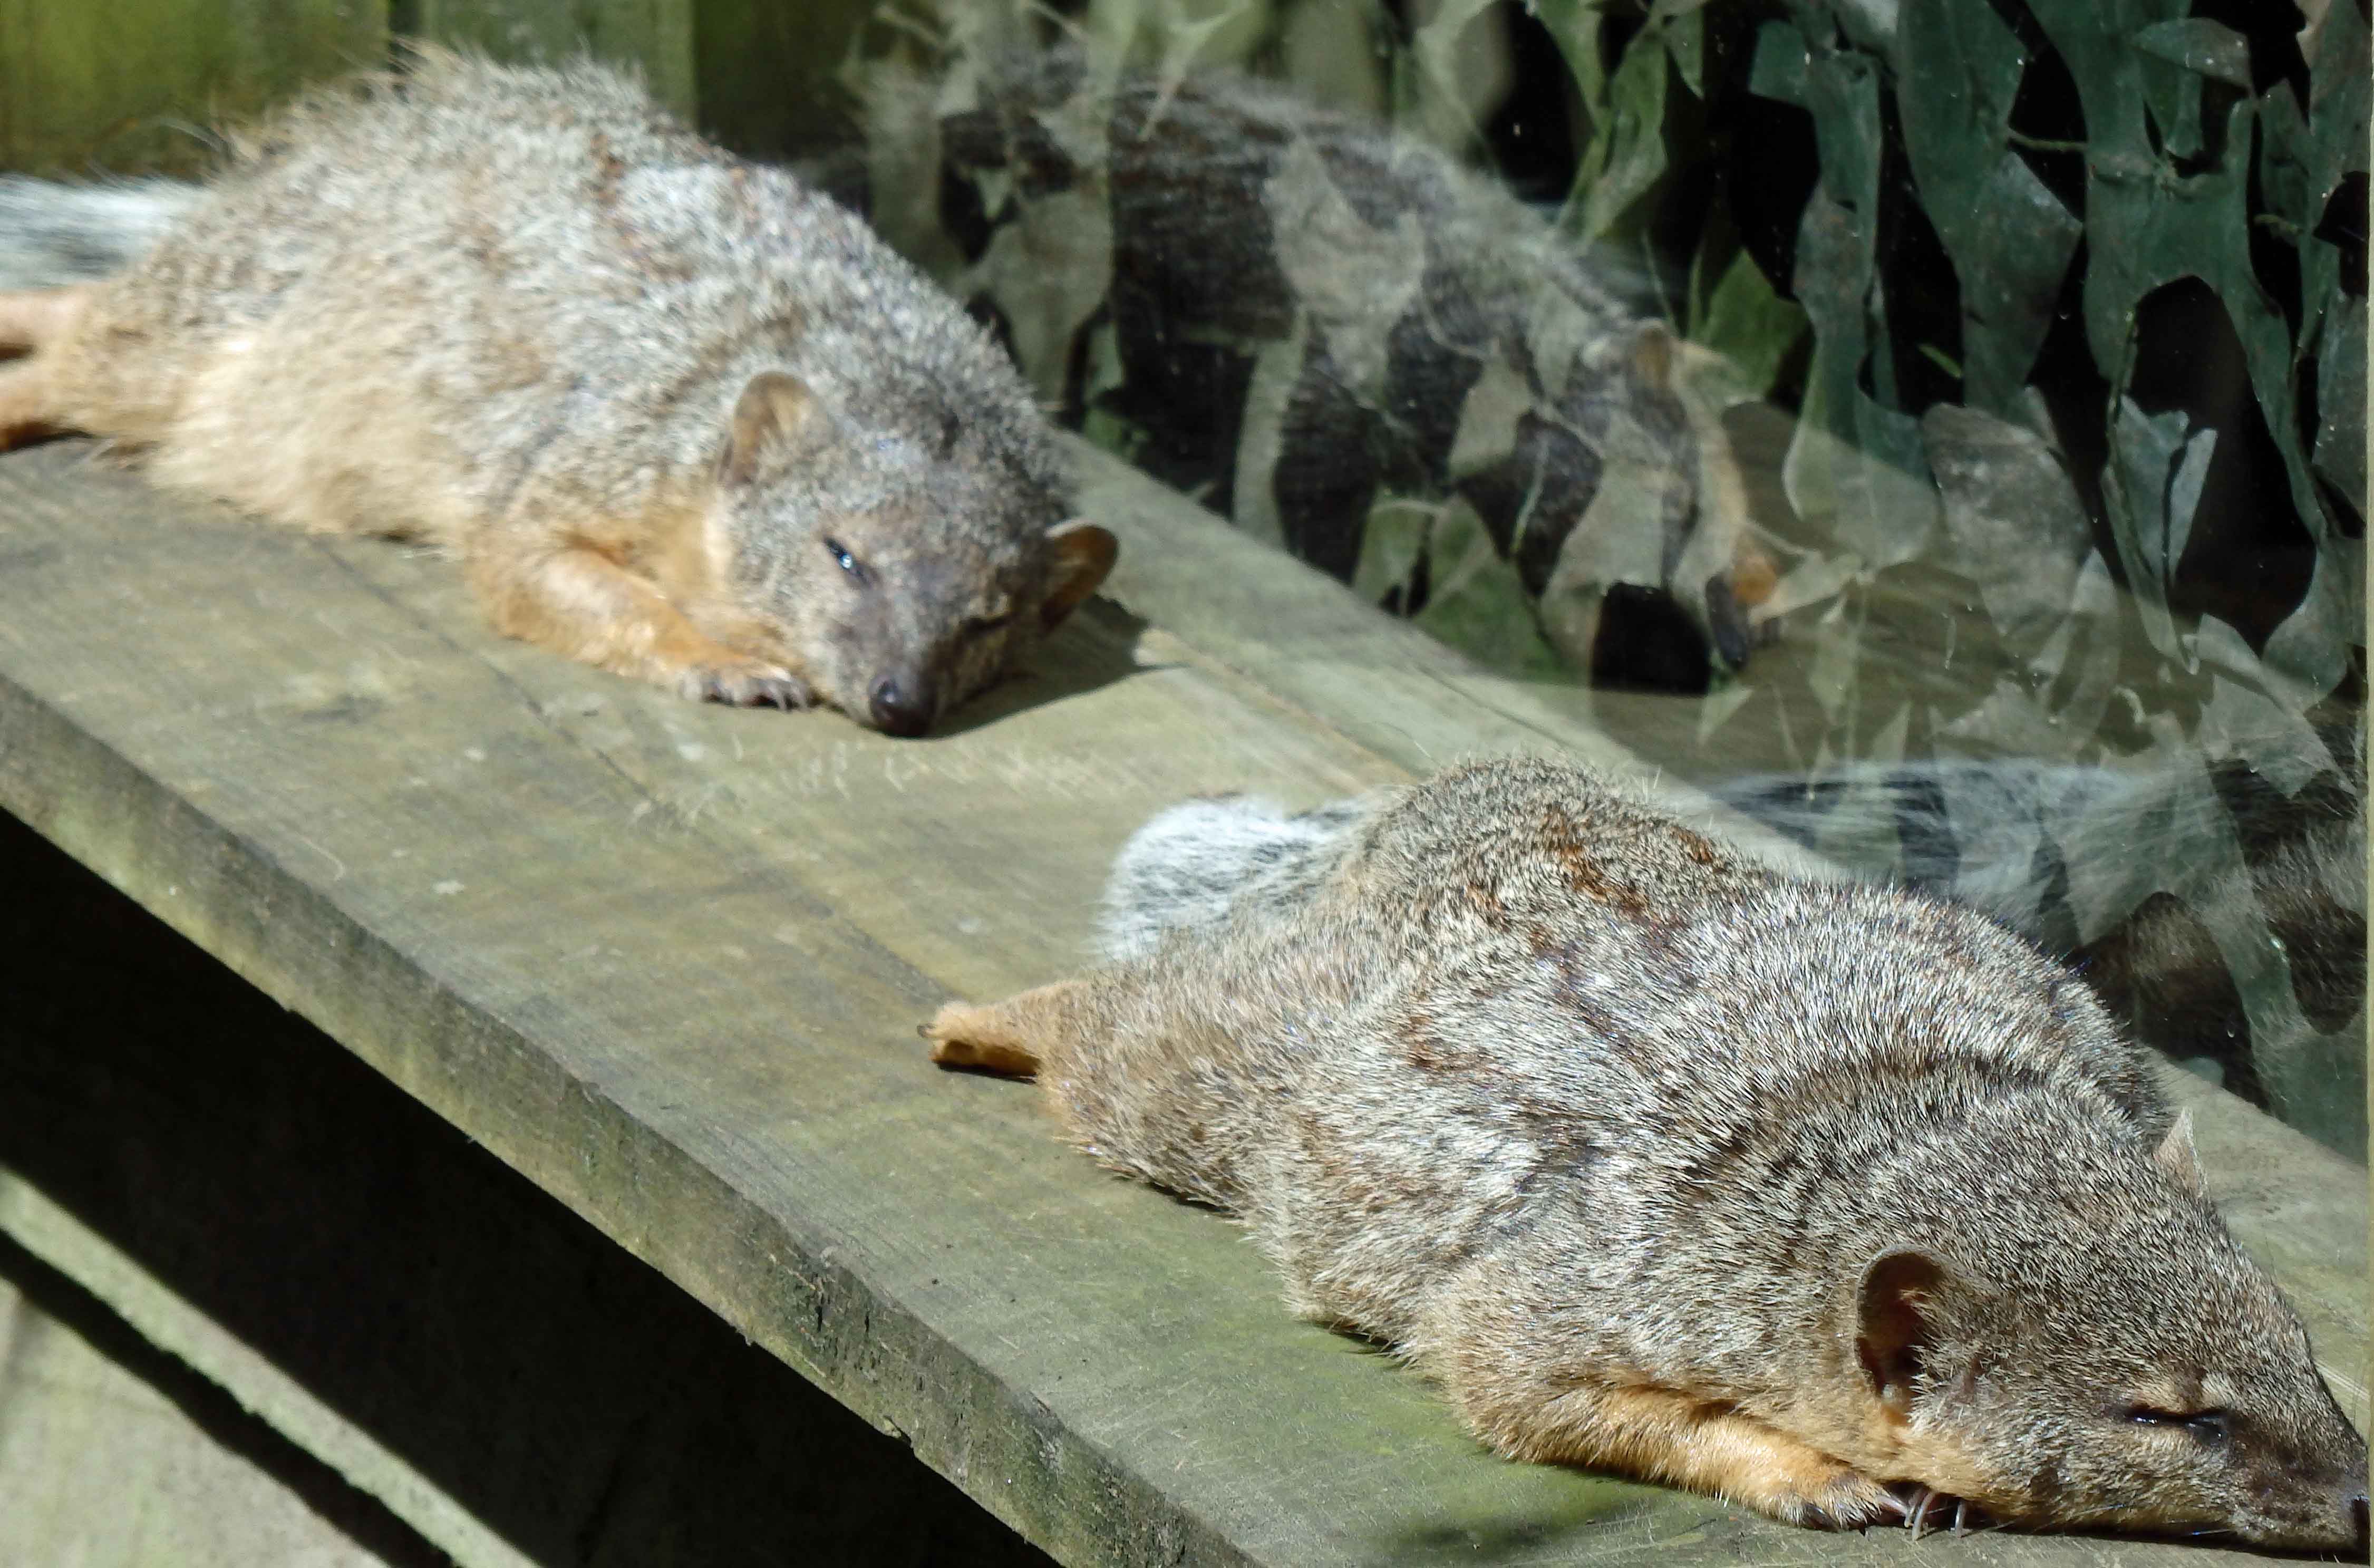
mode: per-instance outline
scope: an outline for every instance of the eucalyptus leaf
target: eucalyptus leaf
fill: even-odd
[[[1839,542],[1878,569],[1914,559],[1924,551],[1940,520],[1940,503],[1922,448],[1919,422],[1910,416],[1884,407],[1858,390],[1851,394],[1855,443],[1841,454],[1834,469],[1839,508],[1835,529]]]
[[[1454,501],[1439,509],[1428,538],[1428,572],[1433,586],[1426,607],[1415,619],[1418,627],[1490,667],[1541,679],[1562,679],[1568,667],[1537,631],[1529,599],[1513,564],[1498,552],[1476,513],[1463,502]]]
[[[1780,296],[1748,252],[1736,251],[1709,296],[1693,337],[1726,357],[1751,396],[1769,393],[1784,361],[1806,330],[1807,315],[1799,305]]]
[[[2016,35],[1989,6],[1955,0],[1905,0],[1900,25],[1904,53],[1895,95],[1906,157],[1925,211],[1956,265],[1965,301],[1965,354],[1986,361],[1987,394],[1971,399],[2002,411],[2021,383],[2050,315],[2058,284],[2081,230],[2008,147],[2008,125],[2027,58]],[[1976,340],[2016,318],[2026,326],[2012,332],[2016,342],[1996,350]]]
[[[1634,204],[1665,175],[1670,159],[1664,134],[1666,95],[1672,72],[1666,53],[1656,46],[1628,49],[1609,81],[1606,118],[1596,128],[1592,147],[1583,163],[1593,173],[1587,182],[1581,177],[1569,196],[1568,226],[1582,243],[1591,244],[1613,234]]]
[[[2315,696],[2333,690],[2348,672],[2352,646],[2363,647],[2366,623],[2364,545],[2362,541],[2330,533],[2320,544],[2309,589],[2299,607],[2268,637],[2263,658],[2269,667],[2300,683],[2301,690]]]
[[[2202,127],[2202,78],[2175,63],[2148,55],[2139,62],[2138,71],[2150,117],[2157,127],[2164,150],[2174,159],[2192,159],[2202,152],[2204,145]]]
[[[2168,489],[2177,458],[2185,444],[2187,419],[2180,409],[2149,416],[2131,398],[2122,398],[2110,429],[2111,460],[2105,473],[2105,504],[2125,573],[2150,642],[2165,657],[2182,658],[2167,605],[2167,585],[2173,561],[2168,550]]]
[[[1769,20],[1759,27],[1749,75],[1749,90],[1757,95],[1802,106],[1805,99],[1810,50],[1804,36],[1790,21]]]
[[[2031,430],[1970,408],[1940,404],[1922,419],[1920,429],[1928,459],[1941,489],[1952,569],[1976,584],[1990,619],[2006,642],[2031,649],[2067,623],[2079,573],[2093,552],[2091,525],[2070,478],[2044,442]]]
[[[2231,29],[2208,18],[2188,17],[2157,23],[2140,29],[2133,37],[2136,48],[2145,54],[2172,64],[2194,75],[2216,79],[2248,90],[2252,84],[2249,41]]]
[[[1694,96],[1705,98],[1705,18],[1702,13],[1704,1],[1671,11],[1661,4],[1649,24],[1661,39],[1678,76]]]
[[[2367,511],[2367,337],[2368,315],[2365,297],[2336,294],[2326,309],[2318,357],[2318,426],[2312,457],[2316,469],[2356,507],[2361,520]]]

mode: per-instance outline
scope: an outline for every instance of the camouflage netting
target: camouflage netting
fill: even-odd
[[[2078,959],[2145,1038],[2358,1158],[2365,1153],[2363,752],[2368,14],[2355,0],[1537,0],[1528,12],[1480,0],[1363,6],[1106,0],[1054,25],[1031,9],[891,5],[851,78],[868,110],[876,221],[959,289],[993,296],[1024,360],[1090,434],[1164,472],[1184,404],[1131,396],[1128,336],[1112,330],[1116,229],[1100,198],[1075,194],[1075,221],[999,247],[996,224],[1030,195],[1031,169],[944,159],[937,129],[976,101],[968,72],[993,53],[1063,34],[1108,83],[1126,61],[1172,88],[1215,62],[1271,77],[1507,175],[1591,268],[1710,354],[1688,361],[1691,397],[1725,413],[1754,500],[1752,537],[1724,566],[1763,554],[1777,578],[1738,596],[1757,644],[1735,675],[1699,655],[1596,670],[1699,688],[1695,753],[1657,759],[1707,779],[1756,769],[1733,794],[1857,865],[1961,892]],[[1416,476],[1380,464],[1375,486],[1347,489],[1328,535],[1270,525],[1281,542],[1488,663],[1545,681],[1581,678],[1552,581],[1445,463]],[[1598,551],[1592,589],[1694,591],[1670,517],[1603,502],[1553,540],[1556,556]],[[1232,439],[1203,493],[1246,525],[1249,466],[1292,461],[1292,420],[1270,446]],[[1112,116],[1052,117],[1052,146],[1091,161]],[[1233,395],[1255,403],[1276,384],[1253,344]],[[1382,255],[1393,215],[1361,213]]]

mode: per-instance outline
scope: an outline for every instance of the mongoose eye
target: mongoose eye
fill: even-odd
[[[2145,1406],[2133,1406],[2122,1412],[2124,1419],[2135,1424],[2161,1427],[2181,1427],[2204,1445],[2222,1446],[2230,1439],[2231,1419],[2227,1410],[2211,1409],[2189,1413],[2174,1411]]]
[[[964,636],[970,637],[983,636],[1005,627],[1014,618],[1011,610],[993,616],[969,618],[963,624],[961,630]]]
[[[870,582],[865,569],[844,546],[833,538],[828,537],[822,541],[825,549],[834,560],[837,565],[854,581],[862,584]]]

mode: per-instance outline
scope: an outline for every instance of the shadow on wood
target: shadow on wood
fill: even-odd
[[[876,1432],[318,1032],[255,992],[10,818],[0,814],[0,883],[13,893],[0,917],[0,1164],[41,1189],[411,1465],[537,1563],[813,1562],[1032,1563],[1047,1561],[885,1434]],[[243,1413],[220,1390],[155,1350],[37,1260],[6,1244],[0,1269],[395,1564],[443,1560],[375,1503]]]

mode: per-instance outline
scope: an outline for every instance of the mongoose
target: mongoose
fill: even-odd
[[[2071,963],[2137,1039],[2215,1077],[2228,1091],[2362,1158],[2366,1030],[2366,855],[2362,727],[2355,718],[2307,727],[2282,753],[2210,760],[2167,749],[2121,767],[2021,760],[1932,760],[1834,769],[1809,777],[1751,775],[1717,789],[1725,801],[1855,870],[1969,902]]]
[[[1514,572],[1545,640],[1576,668],[1618,683],[1697,690],[1747,659],[1756,637],[1745,612],[1771,589],[1773,564],[1751,537],[1745,490],[1720,418],[1684,373],[1705,352],[1677,341],[1601,259],[1585,255],[1522,202],[1436,147],[1220,70],[1172,81],[1099,72],[1076,51],[958,59],[928,88],[904,90],[885,73],[867,128],[875,164],[941,171],[938,208],[899,206],[877,216],[894,243],[944,259],[934,274],[1000,324],[1043,395],[1061,396],[1068,422],[1119,428],[1132,460],[1336,577],[1379,589],[1388,610],[1416,616],[1458,560],[1450,517],[1463,510]],[[1428,544],[1372,549],[1376,504],[1391,497],[1403,519],[1432,512]],[[1388,584],[1362,566],[1364,551],[1402,562]]]
[[[1124,857],[1111,897],[1108,967],[990,1006],[950,1004],[924,1029],[940,1064],[1035,1075],[1069,1137],[1105,1165],[1240,1217],[1281,1271],[1296,1312],[1375,1337],[1436,1380],[1473,1432],[1507,1456],[1602,1468],[1710,1491],[1785,1520],[1843,1527],[1977,1508],[1999,1523],[2230,1534],[2263,1543],[2330,1549],[2365,1542],[2366,1448],[2319,1377],[2304,1331],[2274,1285],[2231,1241],[2204,1191],[2186,1117],[2172,1118],[2134,1049],[2073,976],[1976,913],[1897,889],[1791,878],[1749,863],[1581,770],[1538,760],[1476,763],[1309,819],[1252,802],[1200,802],[1154,822]]]
[[[1116,553],[1105,529],[1064,518],[1067,477],[1049,427],[997,344],[845,210],[783,172],[736,160],[676,124],[629,78],[590,63],[524,70],[428,51],[404,75],[366,77],[304,101],[241,140],[229,166],[198,195],[118,191],[120,221],[178,204],[161,235],[122,271],[97,283],[0,296],[0,345],[32,350],[0,371],[0,437],[53,428],[100,434],[141,455],[152,477],[311,530],[416,536],[453,549],[497,628],[578,659],[699,698],[798,708],[820,700],[887,732],[913,736],[998,676],[1099,584]],[[86,199],[56,229],[83,238],[105,215]],[[0,213],[39,203],[20,182]]]

